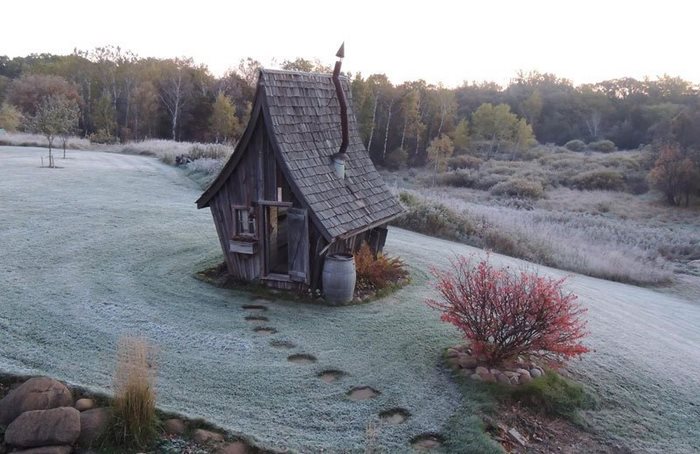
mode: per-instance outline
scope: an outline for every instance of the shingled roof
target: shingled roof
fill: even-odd
[[[270,70],[261,70],[255,104],[264,116],[265,125],[295,193],[312,212],[327,239],[347,236],[384,223],[403,213],[403,209],[389,190],[372,163],[360,137],[353,111],[348,80],[341,76],[341,83],[348,99],[349,143],[345,167],[347,176],[343,179],[336,176],[331,164],[332,156],[338,151],[341,140],[340,109],[331,75],[325,74]],[[209,200],[221,186],[235,166],[237,154],[244,151],[237,148],[221,173],[197,202],[200,208],[207,206]],[[248,127],[253,129],[256,118],[254,114]]]

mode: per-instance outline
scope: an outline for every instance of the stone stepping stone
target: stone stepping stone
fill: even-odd
[[[380,392],[368,386],[353,387],[347,394],[348,398],[353,401],[358,401],[371,399],[377,397],[380,393]]]
[[[288,361],[296,364],[305,365],[311,364],[316,362],[318,360],[315,356],[308,354],[294,354],[287,357]]]
[[[246,316],[244,320],[255,323],[259,323],[268,322],[269,320],[267,317],[263,316]]]
[[[269,327],[258,327],[254,328],[254,332],[261,335],[269,335],[274,334],[278,331],[276,329]]]
[[[441,448],[444,442],[444,437],[438,434],[432,433],[424,433],[426,434],[421,434],[415,437],[411,441],[411,446],[415,449],[421,451],[429,451]]]
[[[401,408],[395,408],[390,410],[382,411],[379,415],[380,419],[385,423],[391,425],[398,425],[404,423],[411,415],[409,411],[405,409]]]
[[[268,310],[268,307],[264,306],[265,305],[250,304],[246,304],[241,306],[242,309],[252,312],[264,312]]]
[[[318,374],[319,378],[326,383],[332,383],[338,381],[342,376],[347,375],[345,372],[338,370],[325,370]]]
[[[289,341],[277,340],[274,340],[270,341],[270,346],[281,349],[291,349],[296,348],[296,344],[293,343]]]

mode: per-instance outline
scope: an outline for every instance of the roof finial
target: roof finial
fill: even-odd
[[[343,42],[338,50],[336,54],[336,57],[343,59],[344,57],[344,42]]]

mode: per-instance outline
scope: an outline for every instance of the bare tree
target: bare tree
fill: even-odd
[[[171,125],[172,139],[177,141],[177,131],[178,121],[187,102],[192,87],[187,72],[192,63],[191,59],[175,59],[167,74],[163,78],[159,95],[163,103],[170,114],[171,120]]]

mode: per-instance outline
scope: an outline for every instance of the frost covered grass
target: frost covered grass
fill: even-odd
[[[424,188],[419,190],[404,189],[398,190],[419,203],[423,212],[430,206],[442,206],[440,210],[432,209],[433,224],[449,226],[446,237],[534,262],[606,279],[641,284],[663,284],[671,281],[674,270],[681,270],[690,261],[700,259],[700,217],[697,210],[679,210],[654,204],[651,198],[607,191],[580,191],[561,188],[549,192],[548,198],[535,203],[494,198],[480,191],[462,189]],[[424,228],[423,224],[408,218],[398,224],[422,232],[441,232],[439,227]],[[427,216],[413,209],[417,216]]]
[[[206,159],[225,160],[233,151],[234,147],[230,145],[209,143],[187,142],[178,142],[170,140],[154,139],[143,140],[145,141],[129,142],[124,144],[108,145],[98,146],[99,150],[119,153],[154,156],[163,162],[170,165],[175,165],[177,156],[185,155],[193,160]]]
[[[0,134],[0,146],[42,147],[48,148],[48,142],[45,136],[37,134],[18,132],[5,132]],[[66,144],[67,149],[87,150],[93,148],[89,140],[78,137],[70,137]],[[54,148],[57,149],[62,148],[62,142],[60,138],[57,138],[54,142]]]
[[[119,337],[137,332],[158,347],[158,402],[161,409],[204,419],[268,448],[298,452],[362,452],[366,442],[366,428],[384,410],[399,407],[408,409],[412,416],[402,425],[381,427],[374,442],[379,452],[406,452],[413,437],[424,432],[443,432],[449,419],[458,412],[473,412],[482,397],[464,398],[446,370],[439,367],[443,346],[454,344],[454,332],[442,323],[414,291],[425,287],[426,276],[417,270],[416,282],[383,300],[360,306],[337,308],[301,304],[290,300],[258,301],[249,293],[217,288],[193,278],[194,273],[221,261],[220,247],[209,210],[196,210],[194,202],[200,193],[199,187],[179,170],[148,158],[127,155],[83,152],[60,170],[41,169],[35,164],[42,149],[0,149],[0,243],[3,249],[0,264],[0,369],[10,372],[45,374],[111,394],[113,361]],[[498,452],[475,419],[461,425],[461,433],[469,431],[467,449],[477,452]],[[266,305],[267,326],[278,331],[266,337],[255,332],[244,305]],[[370,386],[382,392],[377,398],[354,402],[347,399],[347,391],[356,386]],[[314,355],[318,362],[307,365],[292,364],[286,357],[296,353]],[[346,373],[334,383],[325,383],[317,374],[330,368]],[[22,198],[12,196],[21,187]]]
[[[335,308],[299,304],[289,300],[257,301],[249,293],[215,288],[192,277],[193,273],[220,262],[220,247],[209,212],[193,207],[201,189],[177,169],[144,157],[84,152],[58,170],[40,169],[36,163],[43,150],[4,148],[0,150],[0,296],[0,369],[14,373],[45,374],[102,392],[112,392],[113,357],[119,337],[136,332],[158,346],[158,403],[165,410],[202,418],[268,448],[301,452],[362,452],[367,445],[367,427],[386,409],[405,408],[412,415],[403,425],[380,425],[371,443],[380,452],[409,452],[411,439],[429,431],[443,434],[447,452],[501,452],[482,432],[478,414],[490,406],[488,395],[474,382],[460,388],[440,362],[445,347],[458,343],[458,334],[422,302],[434,294],[425,274],[431,265],[447,267],[452,253],[467,255],[484,251],[398,229],[390,229],[386,253],[401,256],[411,267],[413,282],[389,297],[365,305]],[[595,431],[636,452],[698,452],[700,437],[696,428],[700,366],[700,308],[691,302],[647,289],[576,275],[569,279],[570,288],[589,309],[591,355],[571,366],[601,399],[599,408],[583,414]],[[243,305],[266,305],[265,315],[277,333],[266,337],[255,333]],[[345,393],[356,386],[370,386],[382,393],[376,398],[352,403]],[[292,364],[286,357],[295,353],[313,354],[318,362],[307,365]],[[324,383],[317,374],[330,369],[346,372],[336,382]],[[528,264],[494,254],[499,264],[520,267]],[[540,267],[541,274],[559,278],[567,273]]]

